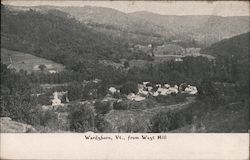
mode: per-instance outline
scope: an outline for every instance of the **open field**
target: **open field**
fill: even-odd
[[[46,70],[50,71],[53,70],[57,72],[63,71],[66,68],[61,64],[60,64],[53,62],[53,61],[42,58],[25,53],[16,51],[9,50],[7,49],[1,48],[1,60],[3,64],[9,65],[11,64],[11,68],[17,69],[15,70],[17,71],[24,70],[28,72],[28,73],[40,71],[39,67],[38,66],[43,64],[44,65],[46,66]],[[12,65],[11,62],[11,60],[12,61]]]

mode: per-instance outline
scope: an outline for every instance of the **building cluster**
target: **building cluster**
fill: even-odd
[[[138,93],[131,93],[127,95],[127,99],[137,101],[141,101],[146,99],[146,97],[151,96],[156,97],[162,95],[160,96],[164,96],[172,94],[183,94],[196,95],[198,92],[197,88],[194,86],[189,85],[185,84],[180,84],[178,87],[177,85],[171,86],[168,84],[163,84],[165,85],[159,84],[152,85],[150,82],[143,82],[142,84],[138,84]],[[109,90],[113,94],[118,91],[116,88],[112,87],[110,87]]]

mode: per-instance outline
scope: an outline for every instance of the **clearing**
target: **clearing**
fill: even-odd
[[[38,66],[41,65],[45,65],[47,71],[55,71],[52,73],[59,72],[60,72],[66,69],[65,68],[62,64],[59,64],[53,61],[42,58],[25,53],[1,48],[1,59],[2,63],[7,65],[9,68],[13,68],[17,71],[23,70],[29,72],[27,73],[35,72],[39,72],[40,70]]]

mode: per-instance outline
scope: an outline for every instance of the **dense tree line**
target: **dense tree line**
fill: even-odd
[[[69,67],[73,67],[73,65],[79,63],[84,64],[90,59],[94,60],[97,59],[109,59],[116,60],[125,57],[131,53],[128,50],[127,43],[119,39],[115,39],[93,30],[74,19],[62,13],[59,15],[60,11],[44,13],[40,13],[33,10],[16,12],[9,11],[7,8],[1,5],[2,9],[1,10],[1,47],[3,47],[12,50],[16,50],[32,54],[41,57],[53,60],[53,61],[64,64]]]
[[[95,64],[95,66],[89,66],[85,69],[86,64],[83,65],[77,64],[74,67],[79,71],[70,70],[66,70],[61,72],[50,74],[43,72],[33,72],[30,74],[25,74],[25,75],[32,83],[41,84],[46,84],[44,83],[53,84],[75,82],[81,83],[85,80],[101,79],[102,80],[106,83],[111,84],[121,84],[125,82],[125,79],[126,75],[124,70],[122,69],[117,69],[111,66],[106,66],[102,64]]]
[[[37,126],[44,125],[46,126],[49,121],[51,121],[51,119],[55,120],[56,118],[55,114],[50,112],[51,111],[46,112],[42,111],[41,106],[38,105],[38,101],[37,97],[33,96],[30,95],[33,93],[41,89],[34,84],[30,82],[29,78],[27,77],[27,73],[23,71],[17,73],[11,70],[7,69],[6,65],[1,65],[1,105],[0,110],[1,116],[5,117],[6,116],[12,118],[13,120],[33,125]]]
[[[244,87],[249,88],[249,56],[249,46],[250,42],[249,38],[250,36],[250,32],[244,34],[242,34],[229,39],[226,39],[212,45],[202,50],[201,53],[205,54],[209,54],[215,56],[218,67],[219,73],[215,75],[215,77],[219,77],[222,81],[230,81],[236,83],[241,86],[246,86]],[[223,73],[223,75],[220,74]]]
[[[168,61],[161,63],[158,65],[154,65],[146,66],[143,68],[132,68],[128,71],[127,80],[130,81],[140,82],[145,81],[149,81],[153,83],[168,83],[173,85],[176,84],[184,83],[184,82],[193,84],[199,82],[203,79],[207,78],[208,77],[212,77],[216,69],[213,66],[213,62],[208,60],[206,59],[208,58],[200,57],[185,57],[182,62],[175,62],[174,60]]]

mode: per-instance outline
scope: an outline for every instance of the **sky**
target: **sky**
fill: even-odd
[[[23,1],[17,0],[19,1],[9,0],[2,0],[1,4],[2,3],[7,5],[26,6],[48,5],[59,6],[84,6],[86,5],[91,6],[106,7],[111,8],[127,13],[138,11],[146,11],[164,15],[207,15],[230,16],[250,16],[250,3],[247,1],[216,1],[212,2],[202,1],[148,1],[79,1],[58,1],[60,0],[54,1],[30,1],[32,0],[27,1]]]

